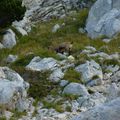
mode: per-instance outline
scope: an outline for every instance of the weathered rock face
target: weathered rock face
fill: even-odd
[[[30,16],[31,21],[46,20],[47,20],[53,17],[60,17],[65,15],[68,9],[70,9],[72,7],[72,3],[70,7],[70,4],[67,2],[69,1],[55,0],[48,0],[50,1],[46,0],[43,0],[35,2],[38,4],[36,6],[34,2],[33,7],[30,12],[29,10],[27,13],[28,16]]]
[[[23,36],[28,34],[26,33],[31,31],[31,23],[29,19],[30,18],[27,18],[26,12],[25,15],[23,19],[19,21],[14,21],[12,24],[12,26],[16,28],[16,31],[17,29],[19,33],[20,32]]]
[[[2,43],[5,48],[11,48],[15,46],[16,45],[16,41],[15,34],[11,29],[9,29],[5,32],[7,33],[3,36],[3,39]]]
[[[120,33],[120,6],[119,2],[120,2],[119,0],[97,0],[97,1],[92,7],[89,13],[88,20],[87,19],[86,29],[88,33],[88,34],[91,38],[95,38],[100,36],[103,35],[108,36],[106,37],[111,37],[118,33],[119,31]]]
[[[107,95],[107,101],[110,101],[120,96],[120,88],[114,83],[112,83],[107,89],[107,93],[108,97]]]
[[[78,102],[81,109],[85,111],[97,105],[100,105],[106,101],[106,99],[101,93],[97,92],[94,93],[94,94],[86,96],[80,97],[77,99],[77,103]]]
[[[80,9],[81,8],[86,7],[90,7],[88,6],[92,3],[87,0],[82,1],[80,0],[23,0],[23,6],[26,6],[27,9],[24,16],[23,20],[19,21],[17,21],[13,22],[13,26],[23,35],[27,35],[26,31],[29,32],[30,32],[32,23],[39,21],[44,21],[48,20],[52,18],[61,18],[65,17],[67,13],[68,13],[72,10]]]
[[[72,9],[74,7],[78,7],[80,2],[77,0],[72,1],[74,0],[48,0],[50,1],[46,0],[32,0],[34,1],[28,0],[23,0],[23,6],[24,4],[27,8],[28,9],[26,13],[27,18],[29,18],[32,20],[30,21],[46,20],[51,18],[52,17],[61,17],[61,16],[66,14],[67,10]]]
[[[82,74],[82,79],[85,80],[83,81],[87,83],[91,81],[89,80],[92,80],[95,76],[101,79],[101,81],[103,77],[102,70],[99,64],[92,60],[90,61],[88,61],[84,64],[80,65],[75,68],[77,72],[83,73]]]
[[[46,0],[23,0],[23,5],[24,5],[28,8],[26,9],[30,9],[37,6],[43,7],[47,7],[52,5],[56,5],[61,4],[67,7],[67,9],[71,9],[73,7],[78,7],[80,5],[80,1],[78,0],[48,0],[50,1]],[[52,6],[54,7],[56,6]]]
[[[98,106],[95,107],[85,112],[81,113],[80,114],[80,115],[72,119],[73,120],[119,120],[120,118],[120,98],[118,98],[108,103]]]
[[[25,101],[27,94],[27,90],[26,92],[27,88],[28,90],[29,84],[24,81],[20,76],[20,75],[10,69],[6,67],[0,67],[0,105],[3,106],[1,105],[6,105],[6,107],[11,109],[14,108],[18,108],[18,110],[22,110],[19,108],[21,108],[20,104],[21,106]]]
[[[34,57],[30,63],[26,66],[26,70],[27,69],[35,71],[40,71],[38,72],[45,71],[49,71],[50,70],[51,71],[55,69],[55,68],[59,66],[57,63],[57,60],[56,60],[52,58],[45,58],[43,59],[39,57]]]
[[[72,68],[74,67],[74,63],[71,63],[73,62],[68,60],[68,59],[61,61],[59,61],[51,57],[45,58],[41,58],[38,56],[36,57],[34,57],[31,61],[26,67],[26,70],[34,71],[43,72],[49,72],[47,71],[51,72],[50,76],[48,78],[49,80],[56,83],[57,82],[58,82],[63,79],[65,72],[67,69],[72,67]]]

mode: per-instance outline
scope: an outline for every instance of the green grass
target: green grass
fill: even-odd
[[[107,59],[109,60],[104,60],[102,64],[109,66],[110,65],[119,65],[120,67],[120,62],[118,60],[114,59]]]
[[[7,120],[6,117],[0,117],[0,120]]]
[[[62,102],[56,102],[58,103],[54,102],[48,102],[43,100],[42,103],[43,101],[44,107],[45,108],[49,109],[52,108],[54,109],[58,112],[63,113],[64,112],[64,108],[62,106]]]
[[[67,94],[63,94],[62,97],[64,97],[64,99],[71,101],[71,100],[75,100],[79,97],[81,96],[77,95]]]
[[[53,57],[57,59],[59,59],[60,58],[56,55],[55,51],[49,50],[48,47],[50,46],[54,47],[60,43],[64,42],[73,41],[73,48],[72,53],[74,57],[79,56],[80,51],[84,49],[86,45],[87,46],[90,45],[94,47],[98,50],[101,50],[101,47],[106,46],[107,46],[108,49],[102,49],[102,51],[111,54],[117,51],[118,52],[120,52],[119,46],[120,42],[120,36],[116,39],[107,44],[101,41],[101,39],[92,40],[89,38],[84,34],[82,34],[78,33],[78,28],[80,27],[84,27],[85,22],[87,15],[87,9],[85,9],[81,11],[74,15],[69,16],[66,18],[59,20],[52,20],[48,22],[44,22],[38,23],[35,25],[37,26],[32,28],[32,32],[27,36],[22,37],[14,30],[16,32],[18,39],[17,44],[14,48],[10,50],[6,49],[4,50],[0,50],[0,60],[1,58],[0,64],[1,66],[5,65],[4,61],[2,60],[5,58],[10,54],[16,54],[20,56],[18,57],[22,58],[21,61],[26,58],[26,54],[31,53],[32,53],[36,56],[47,57]],[[64,26],[59,30],[55,33],[52,33],[52,27],[57,23],[61,24],[60,25],[65,22],[65,26]],[[74,22],[73,17],[77,19]],[[82,59],[84,58],[79,58]],[[20,58],[19,61],[20,63]],[[17,64],[16,65],[17,67]]]
[[[13,114],[13,116],[9,119],[12,120],[16,120],[21,117],[26,115],[28,113],[26,111],[20,112],[16,109],[10,112],[14,113]]]
[[[65,72],[64,79],[69,81],[70,82],[76,82],[81,83],[82,82],[80,73],[79,73],[72,68],[69,69]]]
[[[58,95],[58,91],[60,90],[59,84],[57,83],[53,83],[49,80],[48,79],[48,78],[50,74],[50,73],[51,72],[47,71],[43,73],[30,71],[23,70],[21,74],[22,75],[23,75],[24,80],[27,81],[30,85],[30,87],[28,91],[28,96],[34,97],[33,98],[37,101],[33,104],[35,105],[38,103],[36,102],[42,99],[42,98],[48,96],[46,95],[50,95],[50,94],[55,96]]]
[[[95,75],[90,79],[95,80],[99,78],[99,76],[97,75]]]
[[[72,112],[71,107],[72,106],[67,106],[66,109],[67,112]]]
[[[22,37],[16,30],[12,28],[15,32],[17,35],[17,45],[11,49],[4,49],[0,50],[0,66],[5,66],[7,65],[5,61],[5,60],[9,54],[19,55],[19,59],[14,63],[8,66],[18,72],[25,80],[29,82],[31,86],[28,92],[31,97],[37,98],[44,97],[44,95],[52,94],[57,96],[58,92],[58,85],[56,84],[51,83],[47,78],[50,72],[46,73],[36,73],[28,71],[25,70],[25,66],[29,63],[34,56],[47,57],[52,57],[59,60],[60,59],[57,55],[54,50],[50,50],[47,48],[51,46],[54,48],[58,45],[63,42],[73,42],[73,45],[72,54],[75,58],[76,59],[75,64],[78,65],[84,63],[85,61],[90,59],[85,55],[79,53],[87,46],[92,46],[96,48],[98,50],[111,54],[116,52],[120,53],[120,35],[109,43],[107,44],[102,41],[101,38],[95,39],[96,40],[92,40],[85,34],[81,34],[78,32],[78,28],[86,26],[85,25],[86,20],[88,13],[88,11],[89,10],[85,9],[73,15],[69,15],[69,16],[63,19],[54,19],[47,22],[43,22],[37,23],[35,27],[33,27],[31,32],[30,32],[28,36],[26,36]],[[81,82],[81,76],[77,72],[72,69],[69,69],[66,73],[64,79],[66,79],[70,81],[71,82]],[[61,26],[64,22],[66,26],[62,26],[60,30],[59,29],[56,33],[52,33],[52,29],[55,24],[60,24]],[[107,62],[109,61],[103,63],[106,64],[110,64],[114,63],[118,63],[114,61]],[[73,18],[77,18],[74,22]],[[0,39],[2,39],[2,37],[0,34]],[[97,61],[97,58],[94,59]]]

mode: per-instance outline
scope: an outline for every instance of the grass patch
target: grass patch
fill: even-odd
[[[19,59],[14,63],[9,66],[10,67],[20,74],[25,80],[29,82],[31,87],[30,88],[28,92],[30,97],[31,96],[38,99],[45,96],[49,94],[57,95],[59,90],[59,85],[55,84],[51,82],[47,79],[49,72],[47,73],[40,73],[36,72],[36,73],[28,71],[25,70],[25,66],[29,63],[34,56],[39,56],[43,58],[46,57],[52,57],[59,60],[60,58],[56,55],[55,51],[49,50],[49,46],[51,46],[55,47],[59,44],[63,42],[73,42],[73,46],[72,53],[76,60],[76,65],[79,65],[86,62],[86,60],[91,60],[86,55],[82,54],[80,54],[83,49],[87,46],[92,46],[96,48],[97,50],[101,50],[106,53],[111,54],[116,52],[120,53],[120,35],[112,40],[111,42],[107,44],[102,41],[101,38],[95,39],[96,40],[92,40],[85,34],[80,34],[78,31],[79,28],[85,26],[86,19],[88,14],[88,9],[84,9],[73,15],[70,15],[63,19],[54,19],[47,22],[43,22],[37,23],[35,27],[33,27],[31,32],[30,32],[28,36],[22,36],[14,30],[17,35],[17,45],[11,49],[4,49],[0,50],[0,66],[7,66],[7,65],[4,61],[10,53],[11,54],[18,55]],[[69,68],[66,72],[64,79],[66,79],[70,81],[71,82],[82,82],[81,79],[81,75],[74,70]],[[57,33],[52,33],[52,29],[55,24],[60,24],[61,26],[64,22],[66,26],[62,26],[61,29],[56,32]],[[104,61],[104,64],[116,64],[118,63],[114,60],[112,61]],[[107,49],[101,48],[105,45]],[[2,39],[2,36],[0,36],[0,39]],[[75,20],[72,19],[75,18]],[[28,54],[31,53],[33,54]]]
[[[80,73],[79,73],[72,68],[70,68],[65,72],[64,79],[69,81],[70,82],[76,82],[81,83],[82,81],[81,82],[81,77]]]
[[[25,71],[23,75],[22,75],[24,79],[28,82],[29,82],[30,86],[29,91],[28,89],[28,94],[29,96],[34,98],[35,99],[39,100],[43,98],[44,97],[45,97],[50,94],[56,95],[57,93],[58,95],[59,85],[57,83],[53,83],[49,80],[48,79],[48,78],[50,74],[49,70],[48,72],[41,73],[39,72],[26,71],[26,73]]]
[[[95,75],[90,79],[95,80],[99,78],[99,76],[97,75]]]
[[[66,109],[67,112],[72,112],[71,107],[72,106],[67,106]]]
[[[4,117],[0,117],[0,120],[7,120],[6,117],[2,116]]]
[[[58,112],[63,113],[64,112],[64,108],[62,107],[62,103],[58,102],[57,103],[53,102],[42,101],[44,105],[44,107],[48,109],[52,108],[56,110]]]
[[[66,100],[70,100],[68,101],[79,99],[77,98],[81,96],[76,95],[66,94],[63,95],[62,95]]]
[[[118,60],[114,59],[107,59],[109,60],[104,60],[102,64],[105,65],[109,66],[110,65],[119,65],[120,67],[120,62]]]
[[[16,109],[10,112],[14,113],[12,117],[11,116],[10,120],[15,120],[20,118],[21,117],[26,115],[28,113],[25,111],[21,112]]]

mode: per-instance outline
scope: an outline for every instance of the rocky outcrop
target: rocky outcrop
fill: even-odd
[[[21,111],[25,110],[21,108],[24,108],[20,106],[23,105],[25,102],[27,94],[27,89],[29,88],[29,84],[24,81],[19,74],[12,70],[7,67],[0,67],[0,106],[7,106],[2,108],[10,109],[14,109],[16,108]],[[24,107],[25,109],[25,106]]]
[[[24,5],[28,8],[26,9],[30,9],[37,6],[43,7],[46,6],[46,7],[49,6],[56,4],[56,5],[60,4],[60,3],[66,7],[66,9],[79,8],[77,7],[82,8],[86,6],[87,8],[89,2],[86,0],[82,1],[76,0],[61,0],[57,1],[59,0],[53,0],[55,1],[51,0],[47,1],[48,0],[23,0],[23,5]],[[53,7],[55,7],[54,5]],[[57,10],[56,8],[55,10]]]
[[[100,105],[106,101],[106,97],[100,93],[99,92],[95,92],[95,93],[87,96],[83,96],[78,98],[77,101],[79,104],[80,109],[84,111],[88,110],[88,109],[92,108],[97,105]]]
[[[120,6],[119,2],[120,2],[119,0],[97,0],[95,4],[92,7],[89,13],[88,20],[87,19],[86,29],[88,33],[88,34],[91,38],[95,38],[103,35],[109,37],[111,37],[115,35],[120,32]]]
[[[23,0],[23,6],[26,6],[27,9],[23,19],[24,20],[18,21],[13,22],[13,26],[23,35],[27,35],[26,30],[28,33],[31,29],[31,26],[33,22],[42,21],[46,21],[51,19],[52,18],[62,18],[64,17],[72,10],[80,9],[86,7],[91,7],[89,6],[93,3],[87,0],[82,1],[78,0],[48,0],[50,1],[46,0]]]
[[[31,22],[41,21],[45,21],[55,17],[55,18],[64,17],[68,11],[74,7],[74,8],[79,7],[79,2],[80,4],[79,0],[51,0],[47,1],[49,0],[23,0],[23,5],[26,6],[27,10],[24,16],[23,20],[19,21],[19,22],[17,21],[13,22],[13,26],[23,35],[26,35],[26,30],[28,33],[31,29]]]
[[[63,79],[65,71],[69,68],[73,67],[74,65],[74,63],[71,63],[73,62],[67,59],[63,60],[64,61],[59,61],[51,57],[45,58],[41,58],[38,56],[36,57],[34,57],[31,61],[26,67],[27,70],[42,72],[49,72],[47,71],[51,72],[51,73],[48,79],[53,82],[58,82],[62,79]]]
[[[80,115],[72,119],[73,120],[119,120],[120,118],[120,98],[118,98],[108,103],[101,105],[95,107],[85,112],[81,113],[80,114]]]
[[[75,70],[81,74],[82,74],[82,80],[86,83],[92,82],[91,81],[91,80],[100,78],[101,79],[97,81],[99,81],[103,79],[103,75],[102,70],[99,64],[97,63],[93,60],[89,61],[88,61],[84,64],[82,64],[76,67]]]

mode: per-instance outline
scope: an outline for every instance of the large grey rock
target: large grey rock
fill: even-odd
[[[6,33],[3,37],[3,39],[2,44],[3,44],[5,48],[11,48],[15,46],[16,44],[16,40],[15,33],[10,29],[9,28],[6,32]]]
[[[65,88],[64,87],[63,94],[68,95],[72,95],[85,96],[90,94],[88,92],[84,85],[77,83],[72,83],[68,84]]]
[[[70,120],[119,120],[120,118],[120,98],[118,98],[108,103],[101,105],[95,107],[85,112],[80,113],[80,115],[75,117],[72,119]]]
[[[52,58],[43,58],[43,59],[39,57],[34,57],[31,61],[26,67],[26,69],[36,71],[40,71],[38,72],[45,71],[50,71],[48,70],[52,71],[57,67],[60,65],[56,62],[58,61]]]
[[[16,104],[18,104],[20,102],[24,101],[26,99],[27,95],[27,89],[29,88],[29,84],[24,81],[19,74],[12,70],[7,67],[0,67],[0,106],[5,105],[7,105],[5,106],[9,109],[10,107],[10,109],[14,108],[18,108],[18,111],[20,106],[16,106]],[[22,101],[20,101],[21,99]]]
[[[119,31],[120,33],[120,6],[119,2],[120,2],[119,0],[97,0],[95,4],[92,7],[89,13],[89,15],[87,20],[86,29],[88,33],[88,34],[91,38],[95,38],[100,36],[103,35],[108,36],[106,37],[111,37],[118,33]]]
[[[93,79],[94,76],[98,76],[99,79],[100,77],[101,81],[103,79],[103,75],[102,70],[99,64],[97,63],[93,60],[89,61],[88,61],[84,64],[80,65],[75,68],[75,70],[81,74],[82,72],[82,77],[83,81],[87,83],[88,82]]]

